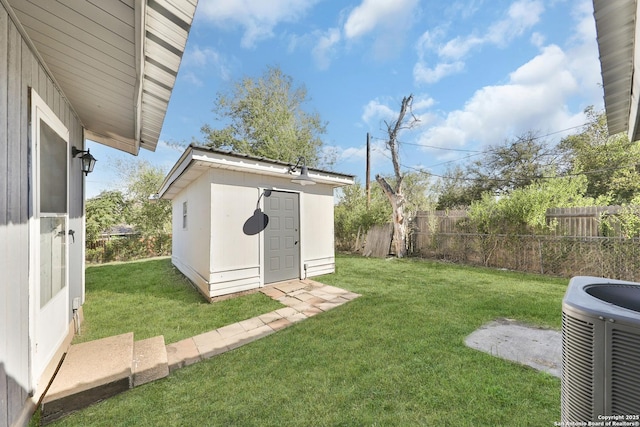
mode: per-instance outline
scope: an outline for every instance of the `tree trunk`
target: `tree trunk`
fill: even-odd
[[[393,240],[397,258],[402,258],[406,256],[406,225],[404,219],[403,207],[404,205],[404,197],[401,192],[396,192],[382,176],[376,174],[376,179],[382,188],[392,207],[392,217],[394,229]]]
[[[403,175],[400,169],[401,166],[399,158],[397,137],[402,130],[412,128],[419,120],[412,115],[411,109],[413,98],[413,94],[402,99],[401,108],[397,120],[390,123],[385,122],[387,128],[388,138],[386,145],[390,152],[395,176],[395,185],[392,187],[383,176],[376,175],[376,179],[382,188],[391,205],[393,214],[392,216],[394,228],[394,244],[396,251],[396,256],[399,258],[406,256],[406,227],[403,209],[405,200],[403,195],[402,188]],[[411,116],[410,120],[406,118],[408,112]]]

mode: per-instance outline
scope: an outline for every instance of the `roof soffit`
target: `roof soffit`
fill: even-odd
[[[596,26],[604,91],[604,97],[608,126],[610,134],[615,134],[621,132],[628,132],[630,137],[636,139],[638,117],[637,94],[632,93],[636,69],[637,29],[638,25],[637,16],[638,16],[636,0],[594,0],[594,15]]]
[[[87,131],[87,138],[136,155],[140,147],[155,150],[198,0],[123,0],[115,1],[93,0],[3,0],[9,4],[36,52],[43,62],[51,78],[61,89]]]

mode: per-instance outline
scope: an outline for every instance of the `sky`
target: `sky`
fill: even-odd
[[[449,168],[474,159],[486,148],[533,131],[547,144],[554,144],[567,135],[578,132],[586,120],[583,111],[588,105],[603,109],[603,95],[592,1],[588,0],[277,0],[199,0],[195,16],[156,152],[141,149],[139,158],[169,171],[190,141],[202,139],[201,126],[221,127],[212,111],[217,93],[226,92],[233,82],[245,77],[259,78],[269,66],[277,66],[298,85],[305,85],[309,99],[304,109],[317,112],[327,124],[327,132],[322,137],[326,149],[338,157],[330,170],[355,175],[362,184],[365,179],[366,134],[371,133],[371,176],[393,173],[389,152],[384,148],[385,122],[396,119],[403,96],[414,95],[413,113],[420,121],[417,127],[400,135],[400,160],[404,171],[420,170],[428,172],[434,180]],[[132,159],[131,155],[89,141],[91,152],[98,160],[94,172],[87,177],[86,198],[94,197],[104,190],[119,189],[122,185],[115,173],[115,161]]]

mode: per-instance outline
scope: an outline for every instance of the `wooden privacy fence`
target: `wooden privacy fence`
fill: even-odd
[[[390,254],[393,232],[393,224],[389,223],[382,225],[377,225],[373,227],[368,231],[362,255],[369,257],[369,256],[383,258]]]
[[[602,219],[618,214],[624,209],[620,206],[607,206],[603,207],[597,206],[589,207],[559,208],[551,208],[547,210],[546,215],[547,224],[555,224],[552,234],[557,235],[584,237],[603,236],[603,231],[601,225]]]
[[[479,265],[528,272],[565,276],[588,275],[635,281],[640,281],[640,239],[601,236],[600,218],[620,212],[621,207],[590,207],[586,208],[556,208],[547,210],[547,222],[556,226],[549,235],[520,235],[463,233],[459,223],[466,218],[466,211],[448,211],[419,212],[415,219],[410,244],[412,255],[473,265]]]
[[[557,236],[588,237],[603,236],[602,220],[616,215],[622,212],[623,206],[591,206],[589,207],[555,208],[546,209],[546,221],[548,225],[555,226],[550,229],[549,234]],[[414,222],[414,226],[420,233],[456,233],[462,231],[460,223],[468,217],[468,212],[463,210],[442,211],[421,211],[417,213]],[[610,221],[608,232],[615,235],[619,230],[619,225],[614,221]]]

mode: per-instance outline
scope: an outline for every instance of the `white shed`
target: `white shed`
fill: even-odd
[[[301,168],[287,163],[198,146],[191,144],[166,177],[158,194],[160,198],[172,200],[173,212],[173,236],[172,263],[194,283],[207,298],[258,288],[270,283],[331,273],[335,271],[334,226],[334,188],[354,183],[354,176],[308,168],[308,175],[316,185],[302,185],[291,180],[300,177]]]

